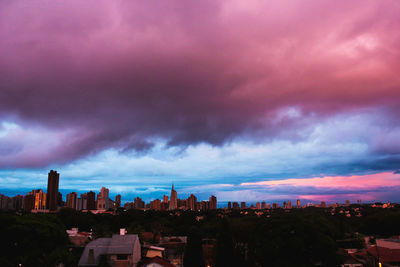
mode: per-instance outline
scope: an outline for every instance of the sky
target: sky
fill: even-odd
[[[11,195],[27,192],[35,188],[46,188],[48,170],[54,169],[60,172],[60,188],[62,192],[98,190],[103,186],[109,187],[111,195],[121,193],[123,201],[132,201],[137,195],[148,201],[169,193],[172,182],[182,199],[192,193],[205,200],[213,193],[220,201],[275,201],[292,200],[340,202],[362,200],[366,202],[381,201],[400,201],[400,34],[400,2],[359,0],[349,1],[259,1],[225,0],[183,1],[29,0],[9,1],[0,1],[0,193]]]

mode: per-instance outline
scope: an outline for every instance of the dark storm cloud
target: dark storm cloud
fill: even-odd
[[[50,1],[4,1],[0,5],[0,113],[4,121],[8,118],[25,128],[34,128],[39,125],[44,134],[55,130],[71,132],[61,137],[52,152],[38,158],[24,152],[12,162],[3,160],[0,166],[43,166],[55,162],[67,162],[109,148],[116,148],[122,151],[136,150],[144,152],[153,146],[153,140],[162,139],[170,146],[185,146],[204,142],[218,146],[241,136],[251,139],[281,138],[296,140],[298,129],[315,124],[322,118],[370,107],[387,108],[387,125],[392,124],[399,112],[397,105],[400,95],[398,74],[400,34],[394,30],[399,23],[398,15],[399,5],[381,4],[362,5],[361,11],[356,14],[350,11],[360,8],[360,3],[348,4],[331,3],[324,5],[314,2],[312,7],[294,2],[289,6],[276,3],[267,4],[249,3],[246,8],[239,2],[207,1],[184,3],[180,2],[136,1],[131,2],[109,1],[72,1],[65,3]],[[391,146],[376,144],[376,151],[387,150]],[[345,26],[336,25],[339,20],[344,22]],[[2,150],[10,148],[0,143]]]

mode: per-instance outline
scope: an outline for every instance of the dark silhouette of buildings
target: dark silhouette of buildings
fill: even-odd
[[[188,202],[187,207],[188,209],[193,211],[196,210],[197,210],[197,200],[196,195],[195,197],[192,193],[188,199],[187,200],[187,204]]]
[[[155,210],[159,210],[157,211],[161,210],[162,205],[161,200],[157,199],[150,202],[150,209]]]
[[[145,208],[145,204],[143,200],[139,197],[136,197],[134,200],[134,208],[137,209],[143,209]]]
[[[51,170],[48,174],[47,196],[46,203],[46,209],[53,211],[57,210],[58,204],[58,199],[59,179],[59,173],[56,172],[58,171]]]
[[[96,196],[95,192],[91,191],[90,190],[87,194],[87,209],[90,210],[95,210],[96,208]]]
[[[174,189],[174,185],[172,183],[171,195],[169,203],[169,210],[173,210],[177,209],[177,193]]]
[[[116,194],[115,201],[115,206],[116,208],[120,208],[121,206],[121,196],[119,193],[117,196]]]
[[[216,210],[217,208],[217,199],[216,197],[212,195],[209,199],[209,209],[212,210]]]
[[[70,208],[77,209],[78,203],[78,199],[77,194],[76,192],[72,192],[68,194],[67,195],[67,207]]]
[[[35,205],[35,195],[31,193],[27,193],[29,194],[25,195],[24,200],[24,211],[29,212],[30,212],[34,209]]]

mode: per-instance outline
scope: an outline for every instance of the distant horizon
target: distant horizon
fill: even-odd
[[[217,195],[218,207],[222,207],[223,202],[225,206],[229,202],[245,202],[251,204],[256,204],[257,202],[276,203],[281,204],[289,200],[295,203],[299,198],[304,206],[309,203],[317,204],[323,202],[330,204],[336,203],[343,204],[348,200],[353,204],[356,204],[356,202],[361,200],[362,204],[368,204],[380,202],[383,203],[389,202],[396,203],[396,201],[386,200],[355,198],[354,197],[333,199],[304,198],[300,198],[293,196],[286,198],[268,198],[255,200],[231,199],[224,199],[222,200],[218,198],[218,193],[206,196],[207,193],[201,192],[191,192],[186,189],[185,193],[179,194],[180,184],[174,184],[175,189],[178,193],[178,199],[187,199],[192,194],[198,197],[198,201],[207,200],[212,195]],[[170,197],[171,188],[161,187],[160,185],[158,193],[145,194],[141,195],[140,193],[125,191],[120,191],[114,192],[110,189],[110,199],[114,199],[116,195],[121,195],[121,203],[123,204],[127,202],[133,202],[134,198],[139,197],[147,203],[156,199],[162,200],[164,194]],[[43,185],[42,187],[28,188],[2,189],[0,193],[12,197],[18,195],[25,195],[33,190],[42,189],[45,193],[47,185]],[[101,188],[95,188],[83,190],[84,189],[69,189],[59,188],[59,192],[62,194],[63,200],[66,200],[66,195],[72,192],[76,192],[79,198],[81,193],[82,194],[92,191],[99,194]],[[107,186],[103,186],[109,189]]]

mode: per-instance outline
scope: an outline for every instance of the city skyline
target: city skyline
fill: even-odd
[[[399,1],[380,1],[323,2],[317,0],[278,2],[207,1],[186,3],[172,1],[168,3],[109,1],[85,2],[74,0],[65,5],[48,0],[38,2],[22,1],[1,1],[0,9],[0,194],[9,195],[25,194],[33,189],[46,189],[49,169],[59,170],[63,177],[58,186],[64,197],[68,191],[82,193],[103,187],[126,198],[141,196],[147,200],[163,197],[174,183],[179,194],[206,199],[213,194],[221,201],[257,202],[267,200],[281,201],[301,199],[308,201],[341,202],[360,199],[365,202],[400,202],[400,79],[398,73],[400,65]],[[54,206],[55,195],[51,192],[50,201]]]
[[[243,210],[250,209],[255,210],[276,209],[281,208],[285,209],[314,207],[321,208],[336,208],[343,205],[348,207],[353,203],[348,199],[343,203],[335,202],[330,204],[323,200],[318,203],[308,202],[303,204],[301,199],[296,199],[294,206],[291,199],[281,202],[274,202],[273,200],[257,202],[236,201],[218,202],[216,196],[212,195],[207,200],[199,199],[192,193],[186,198],[178,197],[178,193],[174,188],[174,184],[171,185],[170,195],[164,195],[160,198],[152,199],[147,203],[140,196],[136,196],[133,201],[124,201],[120,194],[115,195],[115,201],[110,195],[110,191],[107,187],[102,187],[96,197],[96,193],[91,190],[85,193],[71,192],[64,197],[58,190],[58,186],[60,175],[57,171],[50,170],[48,177],[47,191],[45,192],[41,189],[34,189],[23,195],[9,196],[0,194],[0,210],[13,210],[40,213],[54,213],[65,207],[79,211],[98,213],[111,212],[115,213],[119,208],[130,209],[165,211],[201,211],[216,210],[221,208],[226,210]],[[357,199],[356,204],[372,204],[371,207],[393,207],[393,203],[388,202],[384,203],[363,203],[362,199]]]

